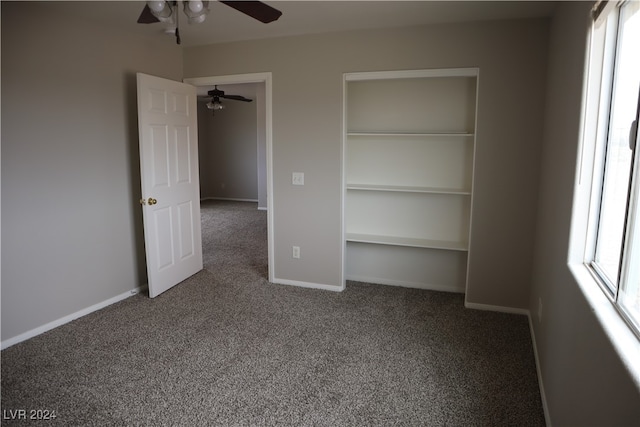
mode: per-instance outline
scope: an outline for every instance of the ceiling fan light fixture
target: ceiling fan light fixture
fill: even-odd
[[[208,6],[208,1],[193,0],[183,1],[183,9],[185,14],[188,18],[189,24],[198,24],[204,22],[205,18],[209,11]]]
[[[213,99],[206,104],[207,108],[215,111],[224,109],[226,107],[220,102],[219,98],[215,97]]]
[[[188,23],[191,24],[199,24],[205,21],[206,16],[204,15],[198,15],[200,16],[192,17],[188,17]]]
[[[199,14],[203,11],[204,5],[202,1],[198,0],[190,0],[185,2],[188,6],[189,10],[195,14]]]
[[[152,14],[162,22],[166,22],[171,20],[173,12],[172,8],[169,2],[165,1],[159,1],[147,1],[147,4]]]

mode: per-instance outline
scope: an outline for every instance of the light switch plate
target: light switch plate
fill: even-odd
[[[300,172],[293,172],[292,175],[292,184],[295,185],[304,185],[304,173]]]

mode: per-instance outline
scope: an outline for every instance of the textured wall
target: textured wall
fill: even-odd
[[[620,358],[598,320],[592,307],[579,287],[567,264],[573,199],[581,124],[581,109],[590,2],[565,2],[558,8],[552,24],[549,75],[543,151],[533,282],[530,306],[544,389],[550,418],[554,426],[631,426],[640,423],[640,391],[621,362]],[[609,302],[594,283],[594,295],[612,311]],[[629,358],[629,364],[640,362],[637,351]],[[542,318],[538,317],[538,300],[542,301]]]
[[[161,38],[150,39],[71,19],[57,12],[56,2],[2,2],[2,341],[11,338],[141,286],[146,281],[141,214],[138,202],[140,191],[135,73],[139,71],[177,80],[182,79],[182,52],[171,39]]]
[[[475,189],[470,264],[470,279],[467,298],[470,302],[526,309],[529,300],[531,265],[538,183],[540,147],[547,60],[548,20],[542,19],[441,25],[291,37],[186,48],[184,52],[185,77],[195,77],[264,72],[273,72],[273,171],[275,226],[275,274],[277,278],[341,287],[342,252],[341,217],[342,130],[343,72],[432,68],[480,67]],[[305,173],[305,187],[295,187],[290,184],[293,171]],[[298,261],[291,258],[291,245],[300,246],[303,256]]]

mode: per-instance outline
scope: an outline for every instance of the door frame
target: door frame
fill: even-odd
[[[273,182],[272,135],[272,72],[257,73],[241,74],[188,78],[183,79],[183,82],[197,87],[230,84],[257,83],[264,83],[265,87],[265,133],[266,155],[267,195],[267,223],[268,257],[268,281],[274,283],[274,240],[273,189]]]

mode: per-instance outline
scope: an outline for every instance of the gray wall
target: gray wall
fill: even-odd
[[[199,167],[200,171],[201,198],[222,198],[252,200],[258,200],[258,139],[256,89],[253,84],[251,94],[244,95],[255,100],[249,103],[227,100],[222,100],[225,109],[214,114],[206,106],[204,102],[198,102]],[[218,88],[230,94],[238,93],[221,86]]]
[[[580,119],[590,2],[566,2],[558,9],[552,24],[549,76],[542,161],[533,282],[530,304],[537,350],[549,413],[554,426],[637,426],[640,422],[640,392],[633,382],[567,266],[569,237],[580,129]],[[538,319],[537,313],[539,298],[543,303],[542,319]],[[603,294],[599,294],[604,303],[610,305]],[[637,356],[630,363],[639,363]]]
[[[55,3],[2,2],[2,176],[2,340],[8,339],[136,288],[146,282],[141,215],[138,203],[140,192],[135,76],[138,71],[178,80],[182,79],[182,52],[169,37],[145,38],[75,19],[71,20],[56,11]]]
[[[427,68],[480,67],[476,174],[468,302],[519,308],[528,308],[537,195],[547,53],[548,20],[526,20],[442,25],[386,30],[374,30],[283,38],[186,48],[184,52],[184,68],[186,78],[271,71],[273,75],[273,157],[275,278],[340,287],[341,261],[341,196],[342,80],[344,72]],[[290,184],[293,171],[305,173],[305,187],[294,187]],[[291,256],[291,245],[300,246],[304,257],[295,261]]]
[[[549,412],[554,425],[636,425],[640,415],[638,388],[634,385],[567,268],[567,247],[575,170],[588,2],[563,3],[553,21],[544,138],[542,132],[548,22],[539,20],[450,25],[288,38],[185,49],[185,75],[202,76],[272,71],[274,83],[274,156],[277,276],[338,286],[340,205],[342,73],[350,71],[477,66],[481,67],[476,194],[469,296],[472,302],[527,308],[536,313],[538,297],[544,299],[544,319],[533,324]],[[146,280],[141,226],[134,72],[141,71],[177,80],[182,79],[182,53],[169,37],[147,39],[60,16],[53,5],[2,2],[2,341],[137,287]],[[291,171],[306,171],[304,190],[290,187]],[[295,264],[289,258],[292,241],[302,246],[305,257]],[[208,52],[226,54],[224,62],[209,60]],[[544,140],[541,175],[539,165],[540,140]],[[531,264],[534,235],[536,240],[535,261]]]

